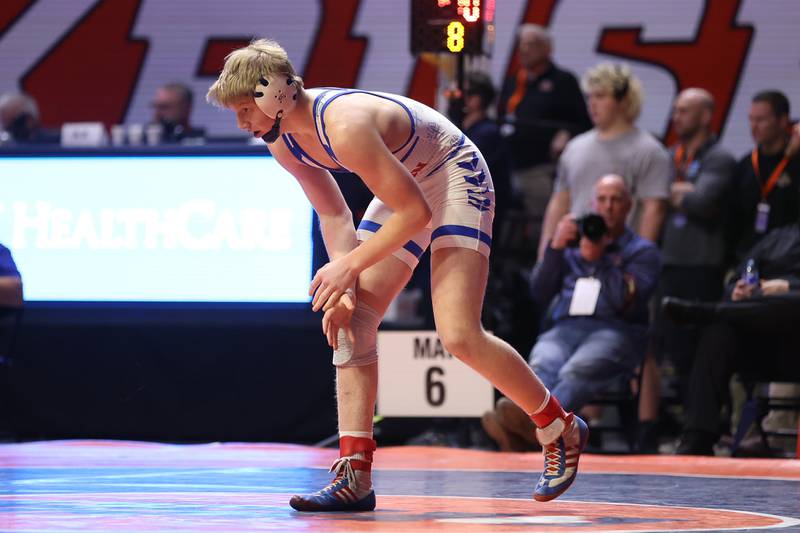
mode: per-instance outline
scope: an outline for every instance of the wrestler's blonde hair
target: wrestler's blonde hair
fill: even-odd
[[[634,76],[627,65],[613,64],[605,61],[588,70],[582,81],[582,89],[587,93],[594,91],[608,93],[617,97],[620,103],[626,103],[626,118],[633,123],[640,115],[644,97],[643,90],[640,80]]]
[[[303,84],[302,78],[297,75],[284,48],[275,41],[266,39],[253,40],[248,46],[232,51],[225,59],[224,67],[218,78],[209,89],[205,100],[219,107],[227,107],[235,102],[247,97],[251,97],[260,77],[273,77],[281,74],[289,76],[295,80],[298,90],[302,90]]]

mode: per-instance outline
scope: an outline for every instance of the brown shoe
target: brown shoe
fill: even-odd
[[[522,438],[506,429],[499,423],[496,411],[488,411],[481,417],[481,423],[483,428],[492,440],[496,442],[501,451],[511,451],[518,452],[531,450],[531,447]]]
[[[527,449],[537,449],[539,446],[535,433],[536,426],[526,412],[506,397],[498,399],[495,409],[498,423],[507,431],[513,434],[527,444]]]

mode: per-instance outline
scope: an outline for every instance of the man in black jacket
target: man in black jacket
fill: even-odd
[[[557,66],[552,59],[553,48],[552,37],[546,28],[533,24],[523,24],[518,31],[517,50],[520,66],[503,84],[498,104],[498,118],[503,124],[502,133],[508,137],[512,164],[512,177],[514,184],[524,195],[526,209],[532,214],[543,215],[551,192],[555,175],[555,163],[569,140],[576,135],[590,129],[592,125],[580,86],[574,74]]]
[[[736,270],[743,275],[748,261],[754,260],[762,277],[758,280],[744,276],[728,285],[726,300],[717,304],[698,304],[665,298],[664,307],[666,314],[679,322],[710,322],[699,341],[690,379],[684,431],[677,454],[713,455],[713,447],[720,435],[722,405],[729,403],[729,381],[734,373],[742,373],[759,380],[800,379],[800,358],[798,354],[800,315],[800,222],[773,229],[747,253],[748,260]]]
[[[735,211],[730,228],[737,261],[746,258],[744,254],[770,230],[796,221],[800,215],[800,156],[800,124],[790,129],[790,102],[784,93],[774,90],[766,90],[754,95],[749,113],[751,133],[756,146],[742,158],[738,165],[735,195]]]
[[[673,106],[672,122],[679,140],[670,150],[674,173],[670,186],[670,206],[662,236],[662,258],[664,266],[661,281],[662,295],[709,302],[718,301],[723,293],[725,267],[725,237],[724,230],[729,214],[728,206],[736,161],[719,143],[711,128],[714,105],[713,96],[702,88],[689,88],[679,94]],[[660,356],[672,362],[682,377],[688,374],[697,337],[695,330],[685,328],[677,329],[659,318],[656,323],[657,338],[655,345]]]

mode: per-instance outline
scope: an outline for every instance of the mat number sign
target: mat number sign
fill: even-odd
[[[447,351],[434,331],[380,331],[378,335],[379,368],[378,413],[383,416],[396,417],[438,417],[443,416],[466,417],[479,417],[494,404],[494,389],[490,383]]]

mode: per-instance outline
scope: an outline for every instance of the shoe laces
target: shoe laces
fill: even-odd
[[[357,479],[350,460],[357,459],[355,456],[344,456],[346,457],[341,457],[334,462],[329,471],[335,474],[335,478],[328,488],[333,487],[337,482],[343,478],[347,481],[349,487],[353,490],[357,490]]]
[[[559,470],[562,462],[561,457],[561,447],[559,446],[559,442],[563,442],[563,438],[560,438],[552,443],[544,447],[545,467],[544,476],[555,476],[559,474]]]

